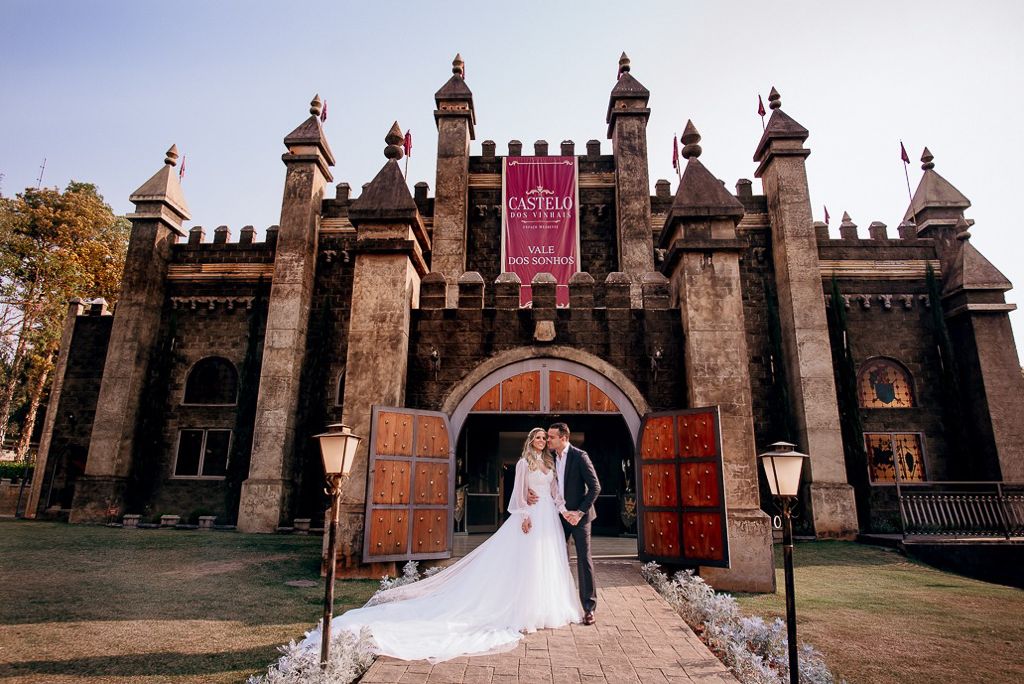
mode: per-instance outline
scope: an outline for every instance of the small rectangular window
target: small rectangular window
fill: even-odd
[[[203,477],[220,478],[226,476],[231,436],[231,431],[220,429],[187,429],[180,431],[174,473],[174,477]]]
[[[228,453],[231,431],[227,430],[208,430],[206,436],[202,472],[202,476],[225,476],[228,457]]]
[[[204,435],[204,430],[182,430],[179,438],[178,451],[175,470],[175,476],[198,476],[202,452]]]

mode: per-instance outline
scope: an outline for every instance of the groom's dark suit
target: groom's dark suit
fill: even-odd
[[[578,588],[583,609],[590,613],[596,608],[596,590],[591,552],[591,523],[596,517],[594,506],[601,489],[595,469],[587,453],[570,444],[567,451],[562,485],[567,511],[580,511],[583,515],[578,525],[572,526],[563,517],[561,520],[567,541],[571,535],[575,544],[578,562]],[[555,453],[556,464],[559,455]]]

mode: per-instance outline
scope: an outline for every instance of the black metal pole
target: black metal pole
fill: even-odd
[[[341,490],[337,478],[331,478],[329,491],[331,498],[328,547],[322,632],[321,657],[321,669],[326,670],[328,660],[333,609],[336,566],[336,556],[339,519],[339,501]]]
[[[784,520],[783,535],[784,566],[785,578],[787,625],[787,634],[790,678],[790,684],[799,684],[799,673],[796,638],[796,615],[794,585],[793,550],[793,541],[791,515],[791,509],[792,501],[783,498],[782,507]]]

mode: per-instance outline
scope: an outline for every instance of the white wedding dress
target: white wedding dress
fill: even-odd
[[[511,516],[489,539],[459,561],[432,576],[376,595],[366,606],[346,612],[332,620],[332,634],[342,629],[357,634],[365,627],[372,633],[376,653],[406,660],[444,661],[460,656],[501,652],[514,648],[524,633],[580,622],[583,612],[569,567],[565,538],[558,514],[565,509],[553,471],[530,470],[523,458],[516,465],[515,483],[509,509]],[[306,635],[300,646],[319,648],[321,633],[319,627]],[[533,506],[525,501],[528,487],[540,498]],[[533,528],[525,534],[521,527],[523,519],[528,516]]]

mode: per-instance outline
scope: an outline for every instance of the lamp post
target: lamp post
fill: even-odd
[[[328,557],[323,616],[321,654],[321,669],[326,669],[328,660],[331,622],[333,610],[340,495],[343,487],[349,476],[361,438],[353,434],[349,426],[336,423],[328,426],[326,432],[314,436],[319,439],[327,486],[325,491],[330,497],[331,501],[329,529]]]
[[[798,494],[803,464],[808,456],[794,450],[796,445],[786,442],[777,442],[769,446],[772,450],[759,456],[772,494],[783,515],[783,539],[789,666],[791,684],[799,684],[799,672],[796,641],[796,618],[793,563],[792,510]]]

